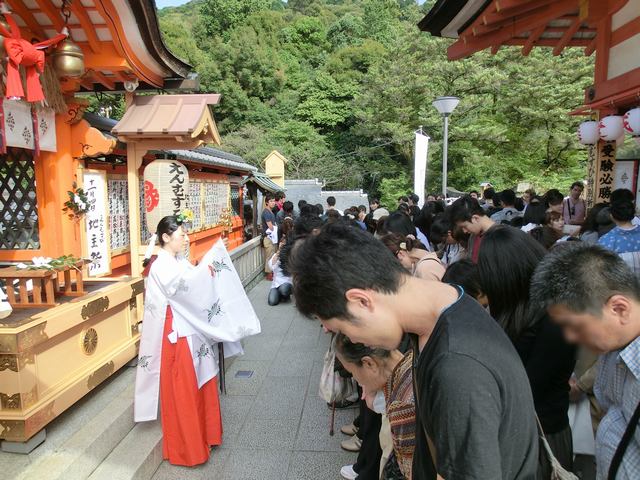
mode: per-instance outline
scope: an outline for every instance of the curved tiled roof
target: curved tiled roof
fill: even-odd
[[[244,162],[240,157],[234,156],[241,161],[228,159],[217,155],[219,153],[225,153],[218,150],[207,147],[208,151],[213,151],[214,155],[202,152],[202,149],[192,150],[162,150],[149,152],[160,158],[168,156],[173,156],[178,160],[185,160],[200,164],[226,168],[243,173],[252,173],[257,171],[257,168]]]

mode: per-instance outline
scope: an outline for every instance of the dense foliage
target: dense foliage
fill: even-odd
[[[429,189],[437,190],[440,184],[442,120],[430,103],[438,95],[457,95],[463,100],[451,118],[449,155],[450,185],[461,190],[475,188],[483,181],[490,181],[499,188],[515,186],[517,182],[528,181],[539,187],[564,187],[585,175],[586,152],[576,142],[574,133],[579,119],[566,114],[582,104],[583,91],[592,78],[592,63],[579,49],[568,49],[555,58],[548,49],[535,49],[527,58],[515,47],[503,47],[496,56],[484,51],[462,61],[448,62],[445,52],[451,41],[420,32],[416,25],[432,2],[419,6],[411,0],[269,0],[197,0],[180,7],[162,9],[159,14],[166,43],[175,54],[192,64],[200,75],[202,91],[222,93],[224,99],[215,112],[223,138],[223,146],[257,165],[274,148],[291,160],[287,167],[290,178],[323,178],[329,188],[360,188],[372,192],[409,188],[413,150],[413,133],[421,124],[431,137],[428,179]]]

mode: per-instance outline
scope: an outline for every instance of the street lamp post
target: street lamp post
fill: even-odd
[[[443,96],[437,98],[433,101],[433,105],[443,117],[444,129],[443,136],[444,140],[443,142],[442,189],[443,195],[446,201],[447,195],[447,178],[448,148],[448,117],[454,110],[460,101],[459,98],[451,96]]]

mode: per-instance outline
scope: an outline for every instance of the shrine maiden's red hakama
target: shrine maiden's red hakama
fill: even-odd
[[[173,318],[171,307],[167,306],[162,348],[160,376],[160,411],[163,435],[163,458],[174,465],[193,466],[206,462],[210,454],[210,446],[222,445],[222,423],[218,391],[217,377],[212,378],[199,389],[193,365],[192,355],[186,338],[180,338],[174,345],[167,339],[172,330]]]

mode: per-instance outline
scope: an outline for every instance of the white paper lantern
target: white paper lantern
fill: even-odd
[[[599,126],[600,138],[605,141],[616,141],[620,136],[624,134],[623,120],[622,116],[615,115],[611,115],[605,117],[600,120]]]
[[[640,107],[632,109],[625,113],[623,117],[623,126],[625,131],[633,136],[640,136]]]
[[[599,123],[596,121],[587,121],[580,124],[577,133],[579,142],[584,145],[593,145],[597,143],[599,139]]]

